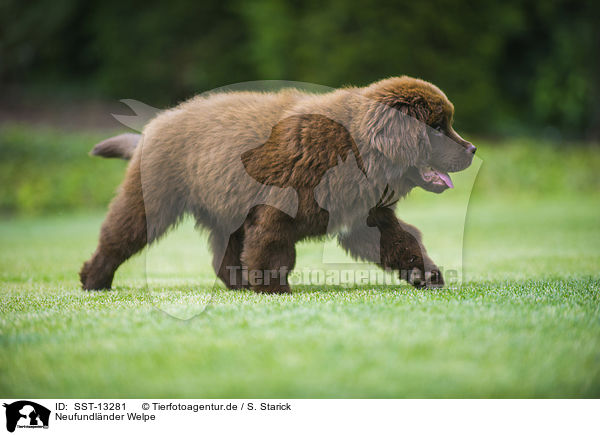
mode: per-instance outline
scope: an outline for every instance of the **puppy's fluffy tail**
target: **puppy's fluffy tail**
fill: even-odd
[[[106,158],[120,158],[126,160],[130,160],[141,138],[141,134],[125,133],[105,140],[95,145],[90,154],[94,156],[100,156]]]

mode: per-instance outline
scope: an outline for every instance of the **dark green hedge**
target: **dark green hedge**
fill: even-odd
[[[449,0],[414,1],[336,0],[331,1],[227,0],[187,0],[153,1],[5,0],[0,3],[0,81],[30,89],[68,89],[111,98],[134,98],[161,107],[202,91],[241,81],[275,79],[304,81],[335,87],[346,84],[362,85],[385,76],[407,74],[430,80],[442,87],[456,104],[458,126],[475,133],[501,134],[541,132],[551,137],[587,137],[600,135],[600,93],[599,40],[600,2],[564,0],[549,1],[521,0],[485,1]]]

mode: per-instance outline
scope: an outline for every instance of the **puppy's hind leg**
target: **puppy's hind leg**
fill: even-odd
[[[164,213],[159,216],[155,213],[151,213],[152,218],[147,220],[147,212],[143,195],[139,160],[133,160],[128,168],[126,176],[117,195],[110,205],[109,211],[102,225],[98,246],[91,259],[85,262],[80,272],[82,287],[87,290],[110,289],[115,272],[122,263],[145,247],[148,242],[148,236],[151,240],[156,240],[161,235],[176,221],[177,213]]]
[[[147,242],[147,227],[145,210],[140,178],[139,162],[134,162],[128,169],[125,179],[117,195],[110,205],[109,211],[102,225],[98,246],[91,259],[85,262],[80,272],[82,287],[87,290],[110,289],[115,271],[124,261],[144,247]]]
[[[244,245],[242,255],[242,262],[247,269],[243,270],[250,286],[255,292],[272,293],[291,293],[288,281],[288,276],[295,264],[295,229],[293,219],[278,209],[268,206],[260,206],[255,209],[254,215],[246,220],[244,226]]]
[[[242,265],[241,258],[244,236],[244,229],[240,228],[229,236],[225,235],[221,232],[215,230],[211,235],[210,241],[213,253],[213,267],[217,275],[225,284],[229,289],[239,289],[249,287],[247,281],[244,281],[242,274]]]

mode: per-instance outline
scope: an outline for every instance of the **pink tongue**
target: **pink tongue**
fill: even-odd
[[[448,187],[449,188],[454,188],[453,182],[452,181],[450,177],[447,173],[436,171],[437,175],[441,178]]]

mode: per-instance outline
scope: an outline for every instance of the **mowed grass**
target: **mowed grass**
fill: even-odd
[[[117,272],[114,291],[86,293],[79,289],[76,272],[94,248],[102,214],[70,214],[61,216],[6,219],[0,222],[0,278],[3,282],[0,297],[0,396],[25,397],[600,397],[600,213],[598,197],[565,195],[535,200],[477,196],[470,203],[464,234],[464,283],[439,290],[416,290],[406,286],[346,285],[296,285],[293,295],[262,295],[216,288],[204,235],[196,235],[190,221],[150,250],[127,263]],[[399,214],[422,229],[432,257],[441,263],[455,259],[457,237],[462,237],[461,206],[441,195],[399,209]],[[324,249],[318,242],[299,245],[298,270],[323,267]],[[197,316],[184,322],[159,310],[165,304],[174,308],[207,307]],[[347,260],[341,252],[328,253],[342,262]],[[461,229],[453,234],[442,223]]]
[[[399,216],[422,229],[430,255],[447,272],[457,271],[463,280],[440,290],[415,290],[404,284],[388,286],[351,279],[339,286],[296,278],[293,295],[264,295],[226,290],[214,279],[205,235],[196,233],[190,220],[153,247],[123,265],[115,276],[114,291],[85,293],[79,287],[77,271],[94,249],[103,212],[80,212],[106,205],[122,175],[125,163],[91,158],[86,154],[93,144],[111,132],[67,132],[24,125],[1,125],[0,130],[0,210],[7,215],[0,219],[0,397],[39,397],[600,397],[600,148],[595,144],[559,144],[530,139],[515,139],[497,144],[476,141],[483,164],[478,175],[479,160],[465,173],[452,175],[457,188],[438,196],[417,190],[397,207]],[[296,271],[374,271],[374,266],[356,265],[331,242],[299,244]]]

